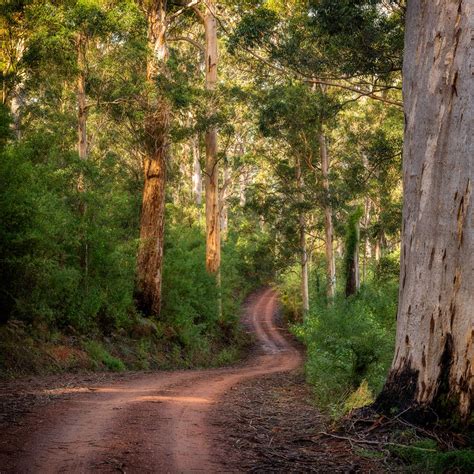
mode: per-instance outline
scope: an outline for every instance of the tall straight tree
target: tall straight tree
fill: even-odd
[[[140,244],[138,256],[138,288],[137,297],[140,308],[147,314],[159,316],[161,305],[162,269],[163,263],[164,228],[166,172],[166,166],[168,150],[168,135],[170,119],[170,106],[166,98],[159,94],[156,88],[156,79],[158,74],[164,70],[168,54],[168,49],[166,39],[167,21],[166,14],[166,0],[147,0],[143,2],[148,24],[148,44],[149,52],[147,61],[146,78],[148,85],[148,93],[145,118],[144,181],[140,228]]]
[[[388,381],[378,402],[410,404],[433,409],[439,416],[450,417],[455,410],[466,420],[472,415],[474,395],[474,214],[471,196],[474,178],[473,143],[474,109],[474,84],[472,80],[472,34],[474,11],[474,0],[438,2],[423,0],[410,0],[407,7],[404,70],[404,97],[406,120],[403,169],[404,197],[400,292],[397,326],[396,352]]]
[[[219,169],[218,162],[217,129],[215,125],[210,125],[207,129],[205,135],[206,160],[205,171],[206,215],[206,267],[209,273],[219,274],[221,256],[220,241],[219,196],[218,181]],[[205,38],[205,63],[206,85],[207,90],[211,93],[215,90],[217,82],[218,52],[217,35],[217,22],[215,14],[215,0],[207,0],[204,16]],[[210,116],[215,112],[214,108],[211,104]],[[213,98],[210,99],[212,104]]]

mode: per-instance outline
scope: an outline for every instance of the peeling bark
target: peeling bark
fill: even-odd
[[[161,295],[163,256],[166,172],[166,166],[168,151],[168,135],[170,115],[170,107],[168,101],[155,92],[155,77],[164,65],[168,52],[166,41],[166,0],[152,0],[147,11],[149,54],[147,62],[147,79],[149,86],[149,95],[145,119],[144,180],[140,228],[140,241],[137,270],[138,276],[136,299],[138,306],[145,314],[158,316],[161,308]]]
[[[217,130],[215,126],[212,126],[206,130],[205,137],[206,159],[206,175],[205,179],[206,199],[206,268],[209,273],[218,273],[220,266],[221,255],[220,242],[219,201],[219,193],[218,180],[219,172],[217,150]],[[213,0],[208,0],[204,16],[205,36],[205,59],[206,89],[211,93],[215,90],[217,79],[218,51],[217,38],[217,22],[214,15],[215,3]],[[214,112],[211,106],[210,115]]]
[[[436,411],[440,417],[451,418],[455,410],[465,421],[471,416],[474,396],[473,362],[474,358],[474,217],[471,199],[474,165],[473,157],[474,93],[472,80],[474,8],[473,0],[441,2],[414,0],[408,3],[405,45],[404,78],[403,88],[406,118],[403,177],[404,183],[404,202],[399,306],[397,324],[396,353],[387,384],[380,398],[399,405],[406,401],[396,389],[405,373],[411,373],[415,385],[410,403]]]

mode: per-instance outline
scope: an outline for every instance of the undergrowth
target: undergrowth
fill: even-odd
[[[403,463],[405,472],[421,473],[419,472],[434,473],[459,472],[466,473],[470,473],[474,472],[474,449],[470,448],[449,450],[443,451],[438,448],[436,441],[429,439],[424,439],[407,446],[389,446],[389,452]]]
[[[382,388],[392,359],[395,337],[398,284],[397,280],[398,266],[393,263],[398,257],[385,257],[378,265],[357,294],[347,298],[344,294],[343,282],[339,282],[339,290],[333,301],[328,301],[324,293],[324,289],[320,282],[324,280],[324,273],[314,271],[310,281],[312,286],[310,311],[302,318],[294,315],[299,301],[292,299],[292,294],[297,291],[298,277],[296,272],[286,272],[278,286],[289,319],[295,321],[292,326],[292,331],[307,347],[307,358],[305,368],[308,382],[312,385],[318,406],[329,413],[335,419],[354,409],[370,404]]]

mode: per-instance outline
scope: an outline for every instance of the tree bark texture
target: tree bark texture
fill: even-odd
[[[206,160],[205,192],[206,190],[206,268],[209,273],[217,273],[220,267],[221,254],[220,243],[219,196],[218,176],[219,174],[218,159],[217,128],[213,125],[207,129],[205,136]],[[208,0],[204,16],[205,36],[205,63],[206,85],[207,90],[211,93],[215,90],[217,81],[218,50],[217,37],[217,22],[214,15],[215,3],[213,0]],[[209,111],[210,115],[214,112],[212,104]]]
[[[416,405],[437,411],[439,416],[451,417],[456,410],[465,420],[472,414],[474,375],[474,215],[471,197],[474,174],[473,132],[474,128],[474,84],[472,76],[473,55],[474,0],[441,1],[411,0],[408,4],[405,43],[404,78],[403,90],[406,120],[403,170],[404,198],[400,287],[395,356],[388,381],[378,402]]]
[[[336,279],[335,260],[333,246],[333,236],[332,207],[329,200],[330,187],[329,176],[330,163],[327,148],[326,138],[323,133],[319,133],[319,139],[321,166],[323,178],[323,187],[325,195],[324,213],[325,217],[325,246],[326,268],[326,293],[329,298],[334,298],[335,295]]]
[[[145,118],[144,175],[144,183],[141,214],[140,231],[140,241],[137,270],[138,276],[137,300],[139,308],[147,315],[159,316],[161,301],[165,207],[166,167],[168,151],[168,135],[170,116],[170,105],[156,90],[155,80],[158,73],[164,70],[168,52],[166,41],[166,0],[154,0],[149,3],[147,12],[149,55],[147,62],[147,80],[149,84],[149,93]]]

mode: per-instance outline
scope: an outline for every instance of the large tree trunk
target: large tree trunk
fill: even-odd
[[[400,292],[397,326],[396,353],[386,386],[379,400],[380,405],[418,406],[429,408],[425,413],[438,412],[438,416],[451,418],[456,411],[466,419],[472,414],[474,394],[474,215],[471,197],[474,168],[473,128],[474,122],[474,84],[472,78],[472,23],[474,16],[473,0],[440,2],[413,0],[408,2],[406,30],[403,91],[406,117],[404,152],[404,197]]]
[[[218,178],[219,172],[217,150],[217,130],[215,126],[211,126],[205,133],[206,163],[206,176],[205,180],[206,200],[206,267],[208,272],[213,273],[218,273],[220,268],[221,253],[220,244],[219,199]],[[206,88],[211,93],[215,90],[217,79],[218,49],[217,40],[217,22],[214,14],[215,4],[214,0],[209,0],[207,3],[204,16],[205,36],[205,60]],[[214,113],[213,107],[211,107],[210,114]]]
[[[325,216],[325,245],[326,267],[326,289],[327,295],[330,299],[334,298],[335,294],[336,279],[335,260],[333,246],[333,235],[332,208],[329,199],[330,198],[329,193],[330,189],[329,176],[330,163],[327,148],[326,139],[323,133],[319,133],[319,140],[321,164],[323,179],[323,187],[325,194],[324,214]]]
[[[164,68],[168,53],[166,41],[166,9],[165,0],[152,0],[147,11],[149,54],[147,62],[147,80],[149,84],[149,94],[145,119],[145,133],[144,182],[140,229],[140,243],[137,270],[138,275],[137,302],[140,309],[146,314],[156,316],[160,314],[163,256],[165,200],[166,166],[168,150],[168,136],[170,109],[168,102],[156,92],[155,80],[160,68]]]
[[[303,212],[299,210],[299,235],[300,255],[301,277],[301,290],[303,315],[309,311],[309,283],[308,258],[306,238],[306,227],[305,216]],[[304,201],[303,190],[304,183],[302,174],[301,161],[298,156],[295,161],[296,175],[296,183],[298,191],[298,200],[301,204]]]

